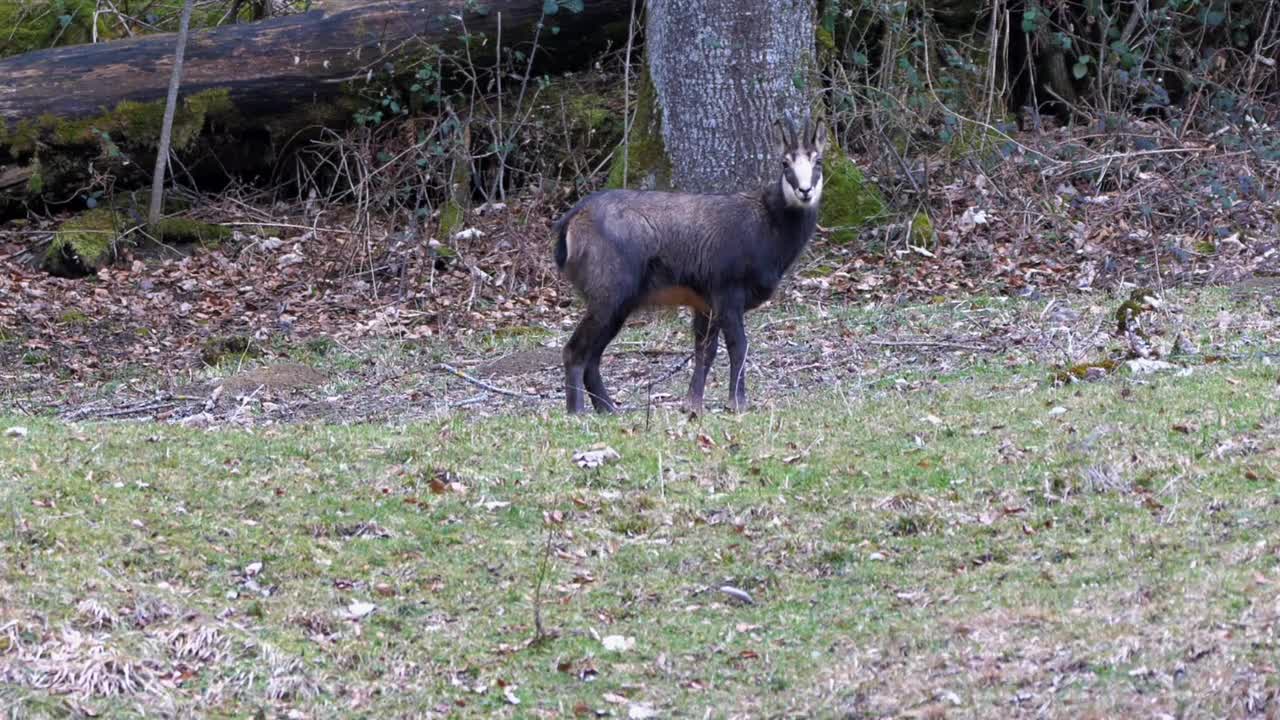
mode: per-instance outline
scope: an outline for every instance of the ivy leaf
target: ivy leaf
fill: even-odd
[[[544,0],[543,9],[543,15],[555,15],[559,9],[559,5],[556,0]]]
[[[584,0],[561,0],[564,8],[574,13],[581,13],[584,9]]]
[[[1077,63],[1073,65],[1073,75],[1077,80],[1082,79],[1086,76],[1088,69],[1087,64],[1081,63]]]

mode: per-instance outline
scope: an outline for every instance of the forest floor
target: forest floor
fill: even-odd
[[[385,342],[359,348],[313,343],[272,361],[225,362],[177,382],[136,376],[51,412],[10,407],[0,419],[0,596],[0,699],[35,714],[261,714],[288,716],[630,717],[1263,716],[1277,707],[1280,564],[1280,283],[1258,280],[1226,288],[1166,290],[1161,307],[1140,316],[1168,365],[1123,362],[1132,344],[1112,331],[1121,298],[1099,293],[1059,298],[968,298],[887,307],[778,303],[751,317],[753,411],[689,417],[676,408],[689,368],[648,387],[678,365],[688,339],[683,321],[664,315],[638,319],[619,340],[604,373],[629,409],[618,417],[567,418],[559,406],[558,332],[472,335],[445,354],[442,344]],[[707,392],[713,409],[724,404],[723,367]],[[1092,379],[1060,385],[1062,368]],[[441,362],[475,381],[431,369]]]
[[[692,418],[678,409],[690,371],[687,318],[653,311],[634,318],[605,357],[604,378],[627,411],[615,417],[565,417],[559,353],[579,310],[549,261],[548,207],[531,201],[472,218],[484,235],[439,249],[410,236],[358,234],[230,201],[202,211],[241,233],[217,248],[124,248],[113,267],[84,279],[51,278],[36,268],[30,227],[0,231],[0,626],[0,704],[34,714],[520,717],[907,717],[1266,716],[1280,708],[1277,634],[1280,618],[1280,252],[1274,196],[1242,180],[1227,203],[1197,202],[1224,187],[1121,171],[1112,155],[1099,188],[1118,176],[1130,186],[1092,191],[1037,180],[939,179],[932,212],[937,241],[921,247],[885,236],[842,247],[820,239],[772,303],[749,316],[751,411],[726,413],[723,353],[707,390],[708,413]],[[1138,287],[1141,311],[1122,333],[1116,316]],[[1041,226],[1046,206],[1061,214],[1052,233]]]

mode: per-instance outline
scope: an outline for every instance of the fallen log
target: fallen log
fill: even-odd
[[[238,177],[270,176],[284,146],[299,147],[300,128],[343,127],[385,95],[413,106],[408,93],[414,72],[441,52],[451,56],[443,81],[447,92],[476,75],[483,79],[497,64],[500,37],[503,68],[522,75],[529,67],[524,59],[532,55],[534,75],[584,68],[612,43],[626,42],[632,0],[329,0],[320,9],[250,24],[232,25],[193,33],[187,47],[179,106],[173,129],[173,148],[198,186]],[[140,171],[154,160],[176,36],[163,34],[96,44],[53,48],[0,59],[0,220],[29,211],[34,206],[83,208],[90,190],[107,175],[116,191],[140,186],[146,179]]]
[[[544,0],[331,0],[321,9],[255,23],[233,25],[192,33],[181,86],[183,95],[224,88],[241,114],[280,113],[299,103],[315,102],[344,93],[344,83],[360,83],[383,71],[386,65],[435,45],[445,52],[462,50],[469,36],[471,60],[479,67],[492,67],[500,22],[503,47],[527,50],[543,19]],[[0,116],[10,127],[48,115],[65,119],[83,118],[107,112],[122,101],[148,103],[164,98],[171,69],[174,34],[161,34],[103,43],[40,50],[0,60]],[[580,67],[607,43],[625,36],[631,0],[588,0],[577,13],[565,7],[545,18],[545,30],[538,34],[540,71]]]

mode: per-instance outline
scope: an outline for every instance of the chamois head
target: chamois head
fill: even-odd
[[[799,131],[790,119],[775,124],[778,153],[782,155],[783,171],[781,189],[787,205],[794,208],[815,208],[819,203],[823,187],[822,157],[827,141],[827,131],[822,122],[815,126],[807,120]]]

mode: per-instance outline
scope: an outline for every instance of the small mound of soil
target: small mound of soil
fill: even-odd
[[[481,376],[490,378],[516,376],[538,373],[543,371],[550,367],[559,367],[562,362],[562,354],[559,349],[551,348],[538,348],[536,349],[518,351],[480,366],[477,373]]]
[[[294,362],[286,362],[278,364],[256,368],[235,374],[223,380],[224,395],[232,397],[241,396],[253,392],[260,387],[266,392],[293,391],[317,387],[327,382],[327,377],[316,369]]]

